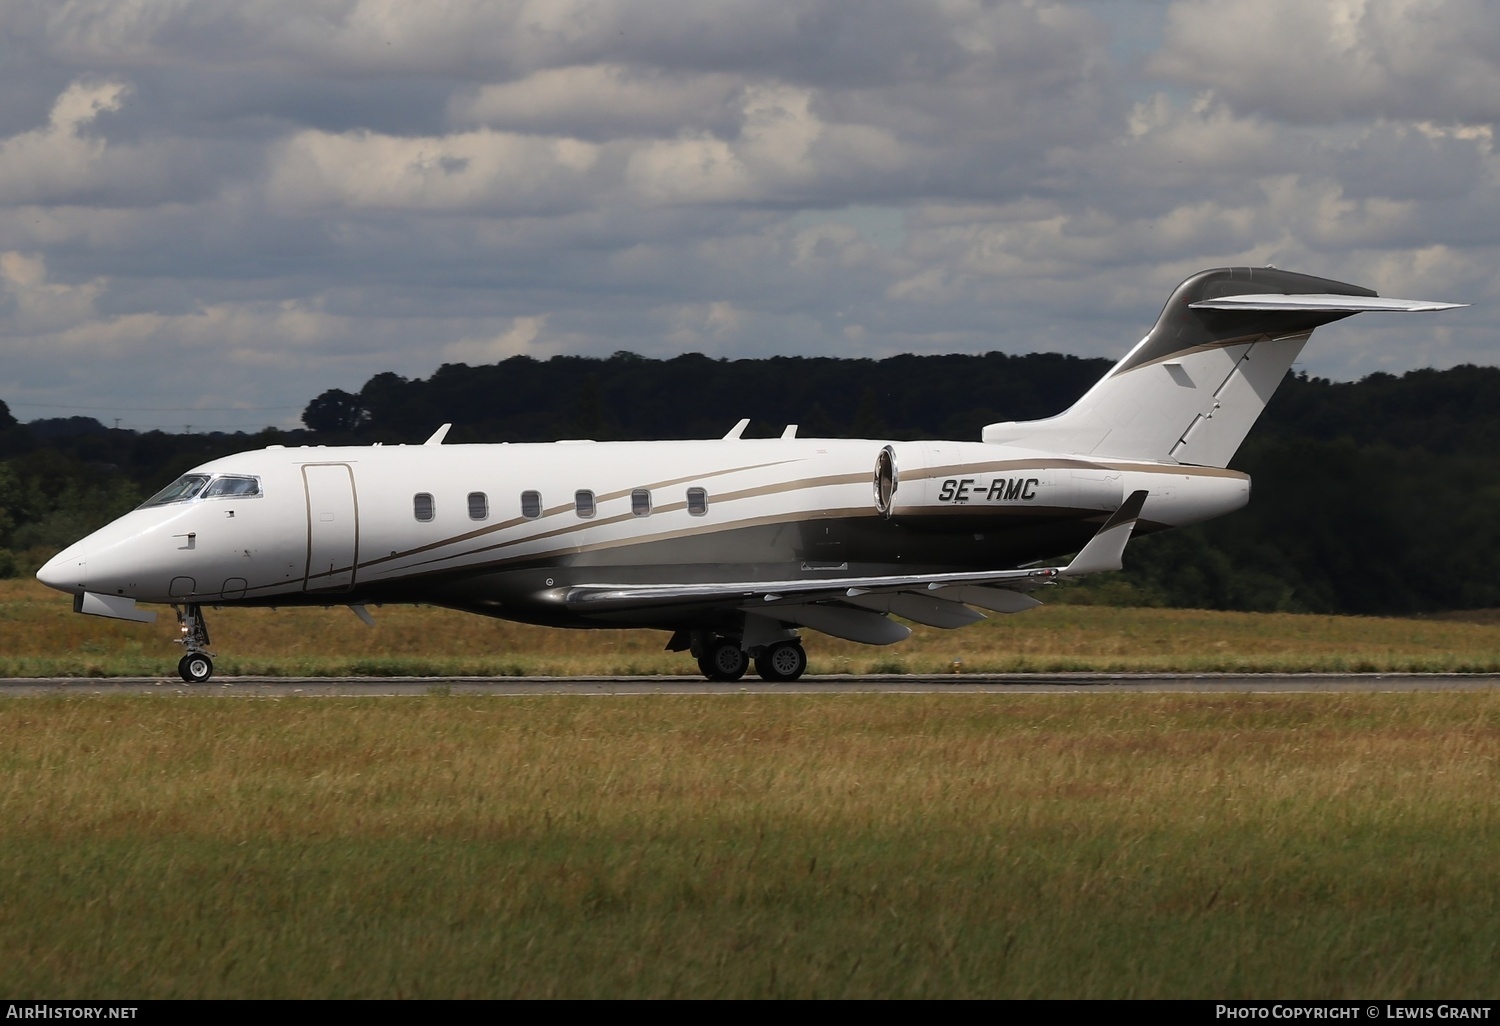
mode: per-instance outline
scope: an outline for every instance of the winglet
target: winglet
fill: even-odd
[[[427,439],[424,445],[434,446],[442,444],[444,439],[452,427],[452,423],[445,423]]]
[[[1060,571],[1060,576],[1070,577],[1093,573],[1121,570],[1124,549],[1130,538],[1148,495],[1147,490],[1139,490],[1132,493],[1103,525],[1069,564]]]
[[[735,426],[723,437],[726,440],[740,439],[744,431],[750,423],[750,418],[743,418],[737,422]]]

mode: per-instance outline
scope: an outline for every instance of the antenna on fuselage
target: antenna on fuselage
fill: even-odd
[[[441,444],[452,426],[452,423],[444,423],[441,427],[434,432],[426,441],[424,445],[432,446]]]

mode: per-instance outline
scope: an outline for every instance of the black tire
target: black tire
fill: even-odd
[[[703,655],[698,658],[698,664],[701,671],[709,680],[724,682],[738,681],[745,673],[749,665],[749,657],[735,642],[717,638],[708,648]]]
[[[798,680],[807,668],[807,657],[800,641],[784,641],[766,648],[755,660],[756,673],[764,680],[771,682],[786,682]]]
[[[178,665],[178,673],[186,683],[204,683],[213,675],[213,663],[207,654],[191,652],[183,656]]]

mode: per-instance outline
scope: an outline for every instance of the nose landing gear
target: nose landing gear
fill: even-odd
[[[203,683],[213,675],[213,665],[211,655],[206,650],[210,642],[206,624],[198,604],[189,602],[182,607],[172,606],[178,618],[182,637],[173,642],[185,646],[186,653],[178,663],[178,672],[184,681],[190,683]]]

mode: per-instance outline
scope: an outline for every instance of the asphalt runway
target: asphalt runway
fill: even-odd
[[[688,676],[552,678],[548,677],[293,678],[225,677],[191,685],[174,678],[16,678],[0,680],[0,698],[41,695],[168,694],[210,697],[387,697],[436,694],[515,696],[546,694],[613,695],[693,694],[1041,693],[1045,694],[1160,693],[1240,694],[1267,693],[1474,691],[1500,688],[1500,675],[1482,674],[1127,674],[1065,673],[1059,674],[808,676],[794,683],[768,683],[752,677],[726,685]]]

